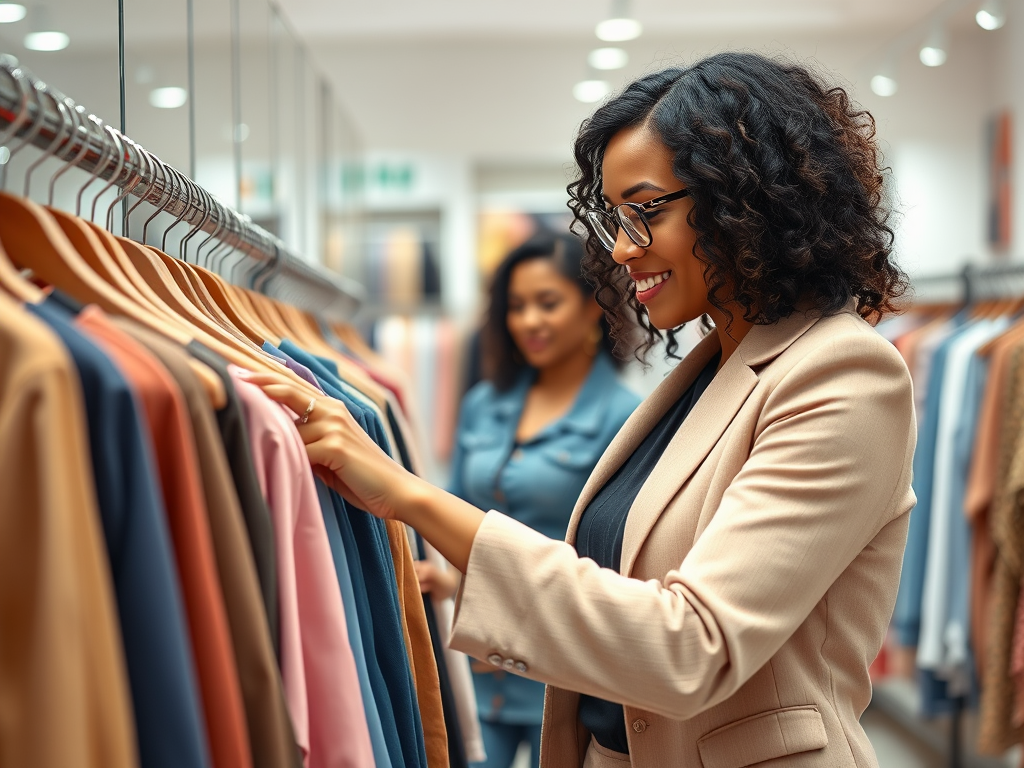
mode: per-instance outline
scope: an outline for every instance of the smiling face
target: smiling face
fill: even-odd
[[[575,282],[561,274],[549,258],[540,257],[526,260],[515,266],[510,275],[508,298],[507,327],[517,348],[529,366],[540,370],[562,362],[576,354],[585,354],[589,346],[593,346],[593,337],[602,313],[594,298],[586,296]]]
[[[709,313],[714,317],[719,314],[708,299],[708,290],[703,274],[704,266],[693,254],[697,236],[686,219],[693,202],[687,197],[664,204],[646,213],[653,240],[648,248],[637,247],[620,228],[612,256],[616,262],[626,267],[635,284],[638,299],[645,305],[652,326],[667,331]],[[649,127],[642,125],[621,130],[613,137],[605,150],[602,166],[603,192],[609,207],[626,202],[643,203],[685,187],[672,172],[673,154]]]

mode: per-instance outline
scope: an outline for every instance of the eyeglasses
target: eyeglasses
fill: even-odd
[[[626,202],[614,207],[610,211],[595,209],[590,209],[585,212],[585,216],[603,246],[610,252],[614,250],[620,226],[632,242],[641,247],[646,248],[652,245],[653,239],[646,213],[660,206],[690,195],[690,189],[683,189],[651,200],[645,203]]]

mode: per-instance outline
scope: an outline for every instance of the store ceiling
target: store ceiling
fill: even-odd
[[[464,37],[571,36],[592,35],[597,22],[609,15],[611,0],[391,0],[387,2],[366,2],[359,0],[281,0],[281,5],[302,38],[403,37]],[[648,34],[665,37],[682,34],[719,34],[725,32],[763,31],[810,32],[862,31],[873,28],[896,32],[912,24],[944,2],[941,0],[738,0],[634,0],[633,15],[644,23]]]

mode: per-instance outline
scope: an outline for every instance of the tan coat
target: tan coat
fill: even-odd
[[[452,647],[548,683],[541,760],[545,767],[623,765],[597,753],[578,721],[578,691],[624,704],[632,764],[641,768],[740,768],[751,765],[809,767],[878,765],[858,720],[872,694],[867,668],[879,650],[894,606],[913,495],[910,486],[915,430],[911,380],[900,354],[856,315],[851,304],[840,314],[822,320],[799,313],[775,325],[754,327],[712,382],[670,444],[630,510],[622,550],[621,575],[578,557],[572,546],[546,538],[496,512],[488,514],[476,537],[456,614]],[[716,334],[707,336],[636,411],[602,457],[577,504],[566,538],[572,543],[581,512],[720,348]]]

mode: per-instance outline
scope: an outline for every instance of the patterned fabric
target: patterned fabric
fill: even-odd
[[[988,639],[984,663],[978,743],[979,753],[1000,754],[1024,737],[1024,729],[1014,726],[1012,719],[1015,706],[1014,682],[1009,675],[1014,623],[1020,592],[1021,566],[1021,546],[1024,541],[1024,508],[1020,497],[1024,486],[1024,401],[1024,344],[1014,350],[1008,370],[1007,399],[1001,433],[996,493],[989,522],[996,549],[992,610],[988,623]]]

